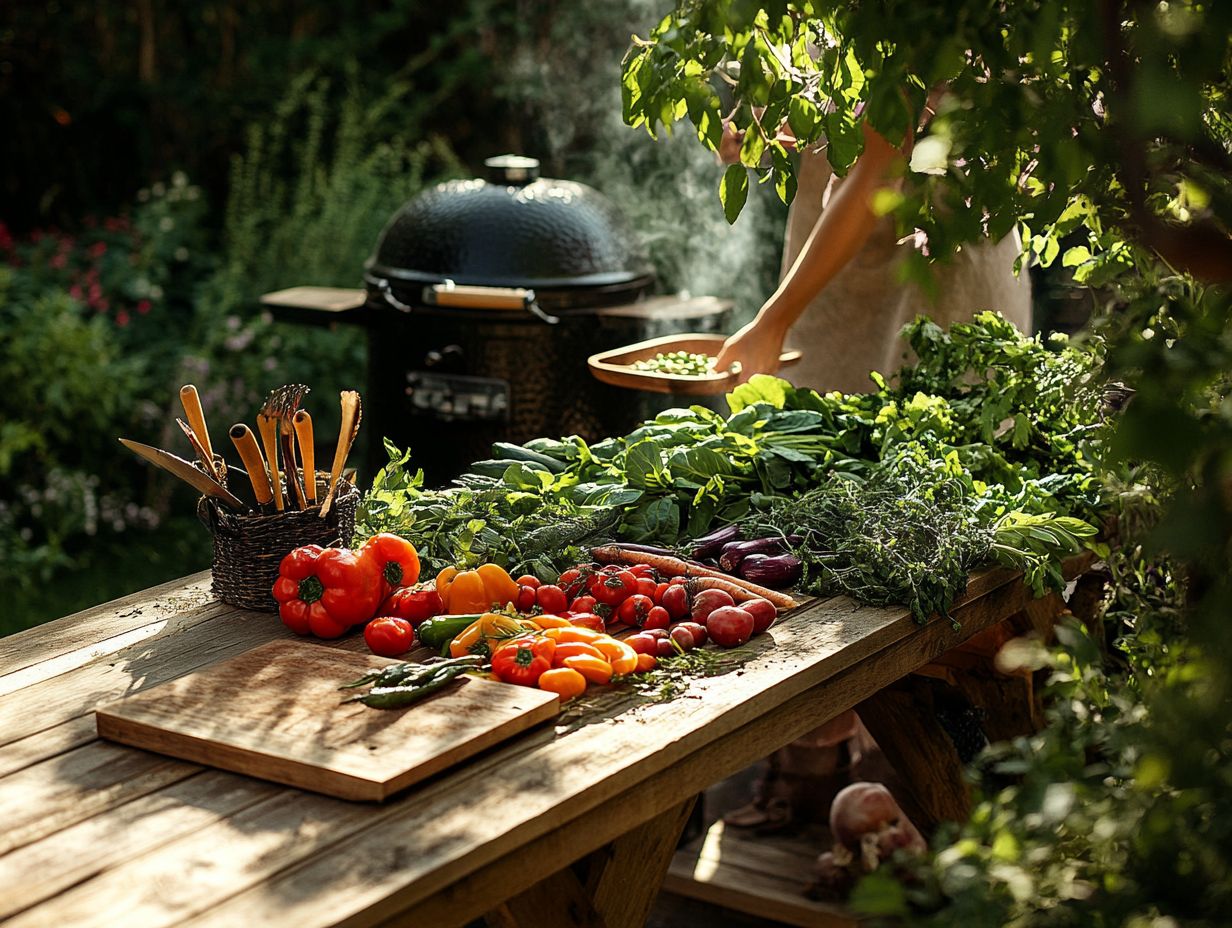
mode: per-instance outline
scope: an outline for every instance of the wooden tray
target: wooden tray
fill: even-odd
[[[194,762],[347,799],[381,800],[559,713],[559,697],[546,691],[468,677],[403,710],[376,710],[357,703],[343,704],[339,685],[394,661],[302,641],[279,640],[96,710],[99,736]]]
[[[630,366],[635,362],[652,358],[661,353],[676,351],[716,355],[726,339],[725,335],[691,333],[666,336],[595,354],[589,357],[588,364],[593,375],[601,381],[614,386],[660,393],[686,395],[716,395],[728,392],[738,383],[739,371],[738,364],[733,370],[697,376],[689,376],[636,370]],[[782,353],[779,366],[787,366],[800,360],[801,351],[793,350]]]

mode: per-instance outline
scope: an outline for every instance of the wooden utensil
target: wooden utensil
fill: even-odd
[[[729,392],[738,384],[739,368],[692,376],[638,370],[632,367],[633,362],[654,358],[657,354],[678,351],[715,355],[719,354],[726,337],[718,334],[688,333],[660,337],[589,356],[588,365],[592,375],[601,382],[620,387],[659,393],[685,395],[717,395]],[[787,366],[799,361],[803,355],[799,350],[782,352],[779,359],[779,366]]]
[[[212,457],[211,452],[206,449],[197,434],[189,424],[177,417],[175,421],[183,432],[198,459],[216,479],[220,479],[219,471]]]
[[[294,426],[298,442],[304,477],[304,488],[309,504],[314,505],[317,500],[313,423],[310,414],[305,410],[300,409],[295,413]]]
[[[169,452],[137,442],[121,438],[120,442],[136,454],[176,476],[204,494],[215,498],[238,510],[244,510],[248,508],[242,501],[211,477],[193,467],[191,463]]]
[[[355,391],[341,391],[340,396],[342,415],[338,442],[331,470],[330,485],[319,515],[324,519],[332,505],[345,462],[358,431],[362,417],[362,406],[359,393]]]
[[[388,659],[300,641],[276,640],[224,661],[161,684],[97,710],[96,723],[101,737],[180,758],[348,799],[381,800],[559,713],[558,696],[544,690],[464,677],[430,698],[401,710],[380,710],[345,702],[337,686],[394,662]]]
[[[190,383],[181,387],[180,392],[180,398],[189,424],[204,451],[202,462],[217,479],[221,476],[216,468],[213,456],[212,444],[209,436],[199,395],[195,386]]]
[[[258,426],[268,465],[274,503],[277,511],[282,512],[285,507],[281,476],[278,463],[277,421],[272,417],[259,413],[257,417]]]
[[[297,473],[293,431],[293,418],[303,396],[310,392],[306,385],[298,384],[288,384],[271,391],[261,411],[261,415],[271,418],[277,423],[278,437],[281,447],[283,470],[285,474],[290,498],[301,509],[306,508],[306,498]]]
[[[265,463],[255,437],[248,426],[242,423],[235,423],[228,432],[242,460],[258,504],[267,505],[272,501],[273,495]]]

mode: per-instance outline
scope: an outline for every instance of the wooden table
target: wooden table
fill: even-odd
[[[845,598],[812,601],[753,642],[738,670],[692,682],[685,693],[663,704],[625,695],[599,710],[534,731],[378,806],[332,799],[99,741],[92,712],[98,704],[153,686],[289,633],[273,615],[235,609],[211,600],[206,572],[0,640],[0,919],[9,928],[37,925],[125,925],[450,926],[482,916],[501,925],[604,925],[613,928],[643,924],[697,793],[1023,609],[1030,595],[1011,572],[995,570],[977,575],[956,614],[961,631],[940,620],[919,628],[902,608],[864,608]],[[332,646],[362,651],[362,639],[353,637]]]

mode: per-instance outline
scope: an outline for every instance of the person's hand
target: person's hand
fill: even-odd
[[[739,163],[740,153],[744,138],[744,132],[736,129],[730,120],[724,120],[722,136],[718,149],[718,156],[721,163],[729,165]]]
[[[743,383],[756,373],[772,373],[778,370],[786,331],[759,316],[726,340],[716,360],[715,370],[720,372],[728,370],[735,363],[740,363],[738,382]]]

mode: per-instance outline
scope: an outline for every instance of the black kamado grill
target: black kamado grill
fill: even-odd
[[[304,310],[315,310],[316,321],[344,321],[364,324],[369,336],[369,382],[364,401],[370,472],[385,461],[378,435],[413,449],[413,463],[424,468],[429,483],[441,483],[463,471],[469,462],[489,457],[491,443],[575,434],[591,440],[628,431],[665,400],[600,384],[587,370],[588,355],[660,335],[686,331],[715,332],[724,329],[731,304],[711,297],[651,296],[656,278],[638,239],[615,205],[590,186],[540,177],[536,160],[507,155],[487,160],[489,180],[447,181],[414,197],[391,217],[364,269],[365,292],[303,287],[267,295],[262,301],[282,318],[306,322]]]

